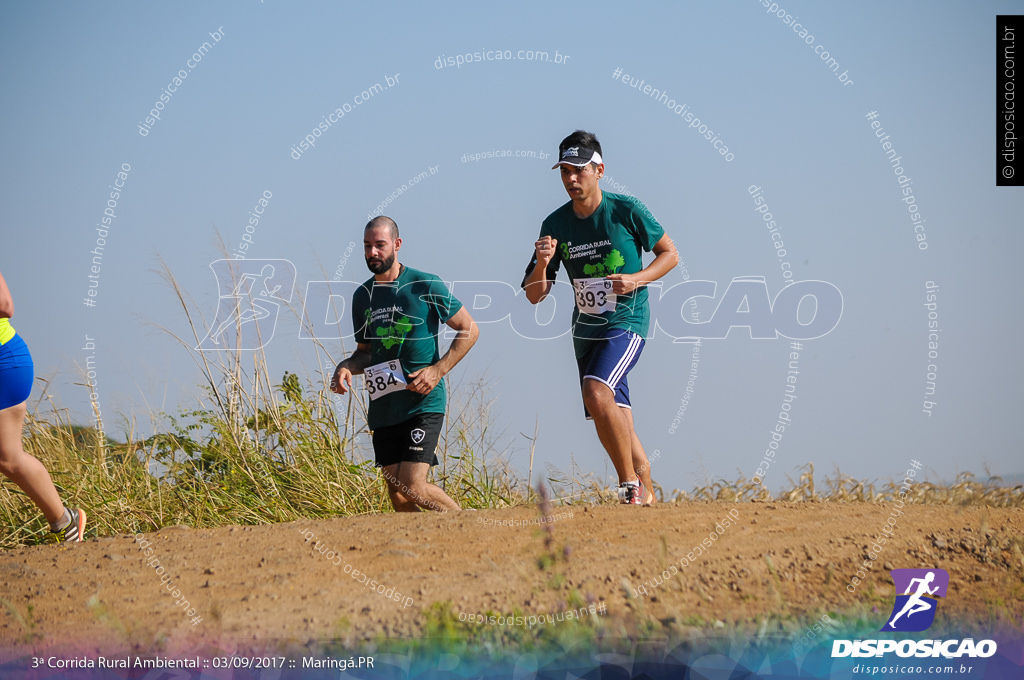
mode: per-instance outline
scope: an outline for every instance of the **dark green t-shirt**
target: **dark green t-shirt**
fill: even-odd
[[[440,359],[438,335],[440,323],[445,323],[462,308],[461,302],[453,297],[445,284],[435,275],[404,266],[395,282],[379,283],[372,278],[354,292],[352,306],[352,315],[357,341],[370,344],[372,365],[399,359],[407,382],[408,374],[436,363]],[[401,423],[420,413],[445,413],[446,387],[443,378],[429,394],[423,395],[406,390],[386,394],[369,402],[368,426],[371,430]]]
[[[664,234],[664,230],[642,203],[633,197],[602,191],[602,202],[591,216],[581,219],[574,214],[571,200],[559,208],[543,221],[539,237],[550,236],[558,241],[557,252],[548,269],[548,280],[553,280],[563,263],[574,288],[580,279],[599,279],[611,274],[632,274],[643,270],[642,251],[650,252]],[[629,294],[617,296],[614,308],[598,314],[580,313],[580,304],[587,302],[577,294],[577,304],[573,309],[572,325],[575,355],[580,358],[589,351],[594,338],[613,328],[627,329],[646,338],[649,326],[648,289],[644,286]],[[601,300],[602,293],[596,290],[598,297],[589,299],[592,304]],[[535,256],[526,272],[531,271],[536,263]]]

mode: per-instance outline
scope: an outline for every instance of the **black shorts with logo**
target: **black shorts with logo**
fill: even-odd
[[[375,467],[383,467],[403,462],[424,462],[436,467],[439,463],[435,453],[444,419],[444,413],[426,413],[416,415],[405,421],[396,425],[378,428],[374,430],[372,439],[375,456]]]

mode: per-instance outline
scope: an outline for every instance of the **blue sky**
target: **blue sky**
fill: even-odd
[[[384,209],[403,230],[402,262],[454,281],[503,281],[517,286],[542,219],[567,199],[551,161],[560,139],[577,127],[595,131],[604,146],[607,175],[642,199],[676,242],[690,278],[717,281],[717,301],[701,300],[698,314],[706,322],[733,277],[763,276],[771,298],[785,285],[781,261],[747,188],[759,185],[777,224],[794,280],[825,280],[843,292],[843,319],[827,336],[803,342],[791,420],[764,481],[774,489],[806,462],[866,479],[900,478],[913,457],[937,480],[965,471],[1020,474],[1021,433],[1016,429],[1022,324],[1017,313],[1022,190],[994,186],[995,15],[1015,12],[1012,3],[778,3],[814,36],[810,45],[758,1],[727,3],[589,3],[583,8],[534,3],[356,6],[268,1],[240,3],[161,3],[4,4],[0,26],[3,227],[0,266],[18,306],[13,324],[28,342],[52,399],[89,423],[89,392],[80,384],[87,334],[95,344],[97,387],[108,432],[119,438],[133,416],[142,435],[154,428],[153,415],[192,407],[202,381],[193,356],[158,327],[187,335],[188,321],[157,269],[165,260],[207,324],[213,321],[219,292],[209,264],[220,257],[217,233],[232,250],[261,194],[271,193],[247,257],[290,260],[296,267],[297,299],[307,281],[329,278],[372,210],[404,184],[408,187]],[[669,432],[684,395],[692,348],[655,332],[630,380],[637,428],[649,454],[659,451],[653,474],[668,490],[754,473],[771,439],[787,383],[789,340],[753,340],[742,327],[723,340],[705,340],[685,417]],[[513,466],[527,469],[527,434],[539,421],[538,464],[604,473],[611,469],[590,424],[583,421],[570,340],[526,341],[507,322],[484,325],[480,341],[452,377],[491,379],[495,426],[508,432]],[[274,377],[288,370],[317,381],[317,355],[284,314],[266,351]],[[900,157],[924,222],[928,249],[920,250],[898,182],[865,115],[873,110]],[[96,230],[122,163],[130,166],[106,240],[94,307],[85,307]],[[616,69],[669,94],[729,146],[728,162],[684,117],[613,75]],[[350,109],[296,160],[290,151],[329,114],[347,104]],[[926,294],[929,280],[937,286],[938,350],[929,360]],[[438,58],[495,50],[522,57],[435,68]],[[188,72],[144,137],[138,128],[179,69]],[[544,151],[550,158],[501,156],[463,163],[462,156],[496,150]],[[936,365],[932,415],[922,411],[928,363]],[[358,248],[343,272],[352,281],[368,277]],[[842,83],[814,50],[828,51],[852,84]],[[355,105],[353,98],[390,77],[395,83]],[[202,43],[212,44],[194,67],[187,64]],[[525,59],[526,51],[547,52],[549,61]],[[665,278],[666,287],[684,280],[678,269]],[[436,170],[414,186],[408,180],[431,168]]]

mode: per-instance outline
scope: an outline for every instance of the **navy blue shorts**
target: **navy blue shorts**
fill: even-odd
[[[34,366],[27,346],[20,336],[16,334],[8,342],[0,346],[0,410],[8,408],[25,402],[30,395],[34,376]]]
[[[581,389],[586,379],[594,379],[606,385],[613,391],[617,405],[631,409],[627,379],[627,374],[637,362],[645,344],[645,340],[637,334],[624,329],[613,328],[606,331],[601,338],[593,342],[591,350],[585,355],[577,359]],[[584,403],[584,414],[588,420],[592,419]]]

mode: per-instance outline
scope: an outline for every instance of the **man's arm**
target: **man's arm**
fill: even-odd
[[[613,282],[613,292],[617,294],[627,294],[639,287],[661,279],[679,263],[679,255],[670,237],[665,233],[659,240],[652,249],[656,257],[649,266],[634,274],[613,274],[605,277]]]
[[[458,332],[445,355],[435,364],[410,373],[407,389],[422,394],[429,394],[443,377],[452,370],[467,353],[477,340],[479,335],[478,327],[464,306],[448,320],[447,325]]]
[[[555,255],[558,241],[549,236],[545,236],[535,242],[535,251],[536,261],[535,265],[525,279],[524,286],[527,298],[531,304],[537,304],[545,299],[551,289],[553,282],[547,278],[547,268]]]
[[[330,387],[333,392],[344,395],[352,385],[351,375],[363,374],[364,369],[371,365],[370,343],[357,343],[357,349],[352,355],[338,364],[332,378]]]

